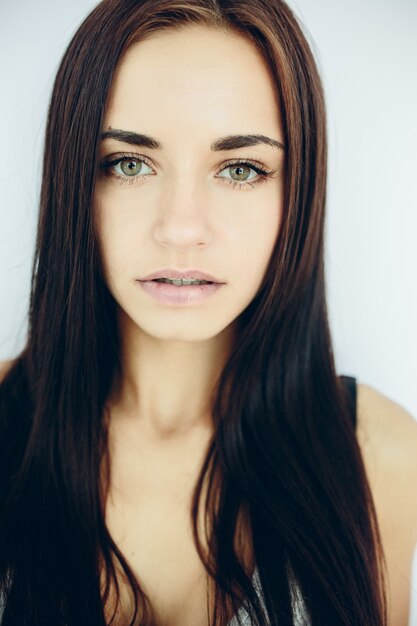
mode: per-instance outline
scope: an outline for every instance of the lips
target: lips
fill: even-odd
[[[179,270],[166,268],[154,272],[142,278],[138,279],[141,282],[145,282],[150,281],[161,278],[178,279],[190,279],[203,280],[214,283],[223,284],[225,282],[207,273],[197,269],[193,269],[182,271]]]

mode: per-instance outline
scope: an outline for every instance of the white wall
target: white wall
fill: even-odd
[[[410,0],[291,0],[290,4],[307,26],[315,42],[314,47],[325,85],[329,113],[330,161],[327,230],[327,268],[329,303],[338,370],[355,376],[401,404],[417,417],[416,351],[417,347],[417,296],[415,276],[417,265],[417,196],[414,183],[417,172],[417,83],[416,78],[417,44],[417,2]],[[22,0],[18,3],[0,3],[1,100],[0,206],[0,360],[15,355],[24,344],[30,272],[34,242],[44,125],[48,99],[58,62],[73,32],[96,1]]]

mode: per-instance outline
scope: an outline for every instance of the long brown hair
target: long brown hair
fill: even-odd
[[[238,320],[239,340],[232,349],[212,397],[213,438],[196,484],[192,512],[195,543],[215,589],[214,611],[209,620],[213,626],[225,624],[227,601],[236,609],[244,597],[255,624],[293,625],[292,589],[296,586],[303,598],[305,614],[313,625],[378,626],[386,624],[382,545],[372,498],[348,408],[348,399],[335,370],[326,306],[323,249],[326,185],[326,125],[322,86],[312,54],[295,17],[283,0],[104,0],[91,12],[72,39],[57,73],[48,115],[37,242],[33,269],[28,342],[0,387],[0,582],[6,604],[2,625],[105,625],[104,607],[112,582],[118,586],[114,563],[119,563],[134,592],[135,610],[131,623],[156,624],[151,604],[104,523],[106,492],[100,481],[103,459],[108,459],[107,425],[104,407],[120,359],[115,303],[102,280],[93,215],[94,190],[98,167],[98,148],[106,103],[116,65],[127,48],[153,32],[199,24],[238,32],[258,47],[270,71],[281,108],[286,150],[285,204],[278,239],[260,291]],[[243,508],[248,511],[255,557],[268,617],[262,612],[255,590],[235,546],[237,520]],[[209,484],[204,505],[209,523],[208,554],[204,549],[196,526],[204,484]],[[106,575],[104,588],[99,574],[104,563]]]

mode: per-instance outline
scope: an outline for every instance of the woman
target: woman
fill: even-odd
[[[26,349],[12,362],[4,365],[0,390],[1,460],[0,572],[4,601],[3,624],[132,624],[190,626],[248,623],[263,624],[375,625],[406,626],[412,553],[417,540],[417,510],[411,480],[417,470],[417,425],[405,411],[368,386],[359,385],[356,399],[355,379],[336,375],[326,313],[323,243],[326,176],[326,133],[322,89],[312,55],[293,15],[283,2],[192,0],[103,0],[75,34],[57,73],[47,125],[40,217],[30,307],[30,328]]]

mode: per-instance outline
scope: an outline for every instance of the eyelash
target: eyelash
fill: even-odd
[[[221,178],[231,185],[234,190],[236,187],[240,190],[250,187],[252,188],[272,177],[276,171],[269,171],[258,162],[251,159],[244,160],[230,160],[223,164],[220,170],[218,170],[217,174],[233,166],[247,166],[254,170],[258,175],[257,180],[245,181],[241,181],[228,180],[222,177]],[[121,184],[127,184],[131,185],[144,178],[150,176],[150,174],[140,175],[130,177],[128,176],[122,176],[112,173],[110,169],[121,163],[131,161],[142,162],[152,168],[152,164],[146,157],[129,154],[120,154],[115,159],[109,160],[103,160],[100,167],[104,175],[113,177]]]

